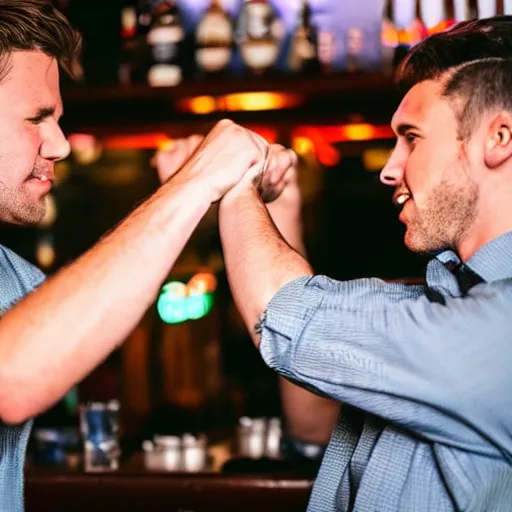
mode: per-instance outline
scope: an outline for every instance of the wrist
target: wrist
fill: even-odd
[[[266,204],[269,213],[274,220],[283,218],[289,222],[293,220],[295,222],[301,222],[302,214],[302,205],[300,201],[292,200],[288,200],[285,198],[280,196],[279,198],[272,202]]]
[[[199,179],[184,179],[182,177],[178,180],[173,178],[160,187],[160,190],[149,201],[149,206],[154,208],[155,212],[154,221],[155,225],[160,227],[165,233],[171,230],[181,229],[188,230],[190,225],[195,227],[211,206],[211,192],[204,184],[203,180]]]
[[[186,201],[191,201],[195,204],[200,203],[211,205],[214,194],[214,190],[212,185],[206,174],[194,169],[188,170],[184,169],[160,186],[160,190],[165,194],[179,194],[180,198]]]
[[[237,208],[241,205],[245,204],[249,201],[261,203],[262,201],[258,191],[254,186],[248,187],[242,187],[237,185],[225,194],[221,200],[219,207],[223,210]]]
[[[177,187],[182,188],[189,193],[197,194],[197,196],[187,197],[196,199],[200,201],[206,201],[210,205],[217,201],[218,193],[212,179],[212,173],[208,162],[203,157],[201,153],[193,156],[189,161],[185,163],[181,170],[167,182]]]

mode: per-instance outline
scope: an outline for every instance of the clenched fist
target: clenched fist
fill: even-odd
[[[240,187],[258,187],[263,199],[267,202],[273,201],[281,194],[297,164],[297,157],[293,151],[276,144],[270,145],[260,136],[254,132],[227,120],[221,120],[206,136],[196,135],[176,140],[169,149],[157,151],[154,159],[160,180],[164,182],[172,178],[177,180],[200,179],[212,190],[212,201],[219,201],[224,194],[240,183]]]

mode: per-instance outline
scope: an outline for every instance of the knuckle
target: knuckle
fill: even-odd
[[[218,120],[217,126],[221,128],[226,128],[232,125],[234,125],[233,121],[229,120],[231,119],[224,118],[219,121]]]
[[[281,152],[277,155],[276,160],[276,164],[279,168],[288,167],[290,162],[290,160],[288,156],[285,152]]]

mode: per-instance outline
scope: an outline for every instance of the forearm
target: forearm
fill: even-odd
[[[18,422],[38,413],[58,399],[74,384],[80,380],[125,339],[154,300],[159,288],[192,232],[211,203],[199,186],[187,182],[176,185],[168,182],[151,198],[137,209],[111,233],[75,262],[62,270],[4,315],[0,322],[0,416],[3,421]]]
[[[266,205],[270,217],[276,228],[289,246],[301,255],[305,259],[307,259],[306,249],[304,243],[301,205],[300,199],[285,197],[288,191],[285,190],[280,198]],[[297,192],[300,198],[300,191]]]
[[[279,376],[280,395],[286,424],[287,436],[308,443],[327,444],[330,438],[334,424],[339,414],[340,406],[338,402],[317,395]],[[287,195],[288,190],[284,191],[282,196],[266,206],[276,227],[289,245],[305,258],[307,258],[303,235],[300,194],[298,186],[290,188],[291,201]]]
[[[313,274],[309,264],[283,240],[270,218],[267,210],[256,191],[251,190],[233,197],[226,196],[221,202],[219,209],[219,224],[228,278],[235,302],[255,343],[259,346],[259,336],[255,334],[254,327],[271,299],[280,288],[289,282],[301,276]]]

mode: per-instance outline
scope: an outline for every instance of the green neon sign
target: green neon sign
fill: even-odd
[[[163,286],[157,301],[157,310],[159,315],[163,322],[170,324],[175,324],[191,320],[196,320],[204,317],[212,310],[214,299],[213,293],[209,292],[197,294],[186,295],[186,290],[180,286],[183,283],[171,282]]]

